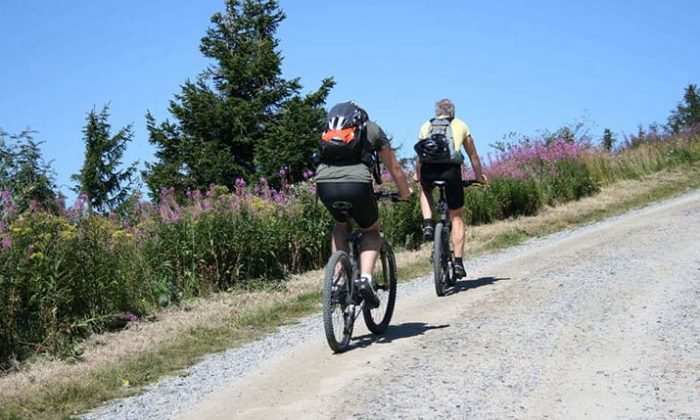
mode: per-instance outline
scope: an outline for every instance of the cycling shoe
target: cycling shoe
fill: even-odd
[[[369,279],[363,277],[358,280],[356,284],[360,295],[366,303],[370,308],[375,308],[379,307],[380,303],[379,299]]]

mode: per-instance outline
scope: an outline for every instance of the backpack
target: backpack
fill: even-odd
[[[367,113],[353,102],[344,102],[336,105],[329,111],[326,124],[319,143],[320,162],[334,166],[343,166],[364,163],[371,168],[371,154],[368,150],[366,125],[368,120]]]
[[[421,163],[462,163],[463,159],[461,151],[455,150],[454,141],[454,137],[451,126],[451,120],[442,118],[433,118],[430,122],[430,129],[428,135],[425,139],[419,139],[414,148]]]

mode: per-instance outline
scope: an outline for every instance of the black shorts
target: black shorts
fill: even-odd
[[[347,202],[353,205],[348,213],[357,224],[362,228],[368,228],[378,220],[378,208],[376,199],[371,184],[360,182],[324,182],[322,183],[317,183],[317,194],[320,199],[336,221],[340,223],[346,223],[347,219],[343,213],[337,209],[333,208],[332,203],[340,201]]]
[[[447,182],[446,189],[446,199],[449,210],[459,209],[464,206],[464,189],[462,184],[461,169],[461,165],[455,164],[421,164],[421,169],[420,178],[422,187],[426,191],[432,191],[433,187],[432,183],[437,180],[443,180]]]

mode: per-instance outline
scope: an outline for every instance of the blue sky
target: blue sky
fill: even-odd
[[[337,82],[328,103],[355,99],[391,134],[402,155],[409,155],[421,122],[432,115],[434,101],[447,96],[455,102],[458,116],[470,125],[480,154],[485,157],[490,145],[511,131],[529,135],[585,119],[597,138],[606,127],[619,135],[636,132],[637,124],[664,123],[689,83],[700,83],[700,55],[696,49],[700,38],[700,1],[684,1],[498,1],[358,0],[354,2],[312,0],[280,0],[287,17],[278,30],[285,78],[300,77],[306,91],[317,89],[323,77],[333,76]],[[0,5],[0,127],[13,134],[27,128],[36,129],[46,159],[52,161],[61,190],[70,196],[70,175],[80,170],[84,147],[81,131],[88,111],[110,102],[112,131],[131,122],[136,133],[124,160],[151,161],[153,150],[147,141],[144,113],[149,109],[160,122],[168,117],[167,106],[185,79],[193,78],[208,65],[197,48],[214,12],[223,10],[223,0],[164,0],[105,2],[82,0],[55,2],[32,0],[1,0]]]

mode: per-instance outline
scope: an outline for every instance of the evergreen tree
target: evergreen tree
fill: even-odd
[[[0,130],[0,191],[9,189],[12,177],[12,169],[14,166],[14,159],[15,153],[12,144],[9,144],[6,139],[10,137],[8,133],[1,129]]]
[[[686,129],[695,127],[700,125],[700,92],[699,92],[696,84],[691,84],[686,88],[683,100],[670,115],[667,128],[674,133],[678,133]]]
[[[256,143],[255,152],[255,158],[256,166],[260,175],[268,177],[275,183],[280,177],[279,170],[284,169],[287,180],[293,183],[303,180],[303,172],[311,166],[310,157],[317,148],[321,132],[325,123],[326,112],[323,106],[333,84],[332,80],[326,79],[318,91],[303,98],[295,96],[284,102],[260,141]]]
[[[30,131],[25,131],[11,138],[16,141],[16,150],[10,170],[10,178],[5,187],[11,191],[21,212],[28,209],[32,203],[37,203],[47,210],[56,210],[56,199],[54,175],[50,165],[44,161],[40,148],[41,142],[35,141]]]
[[[279,170],[271,157],[271,144],[275,137],[283,137],[290,148],[298,147],[305,151],[309,142],[308,133],[316,129],[320,106],[332,85],[331,80],[325,80],[319,90],[303,98],[298,95],[301,87],[298,79],[286,80],[281,77],[281,58],[275,33],[279,24],[285,17],[276,0],[225,0],[225,13],[216,13],[211,17],[212,26],[201,41],[200,51],[213,62],[194,82],[187,80],[170,104],[169,110],[176,122],[157,123],[150,113],[146,115],[150,141],[156,148],[156,162],[147,164],[144,179],[155,197],[163,187],[174,187],[180,194],[188,189],[206,189],[211,183],[232,186],[237,177],[250,178],[259,173],[255,166],[256,154],[259,167],[268,175]],[[293,122],[295,117],[313,124],[292,135],[288,130],[300,128]],[[258,144],[264,144],[260,152],[256,153]]]
[[[605,150],[610,151],[612,150],[615,142],[615,139],[613,134],[610,129],[606,128],[604,131],[602,141],[602,145]]]
[[[77,193],[87,195],[92,209],[99,212],[105,212],[118,206],[126,200],[130,194],[137,162],[135,162],[125,169],[120,169],[122,156],[133,136],[131,125],[122,128],[112,137],[110,133],[111,126],[108,121],[109,117],[109,108],[106,104],[100,113],[96,112],[94,108],[88,113],[83,131],[85,146],[85,160],[79,173],[72,175],[71,179],[79,183],[72,189]]]

